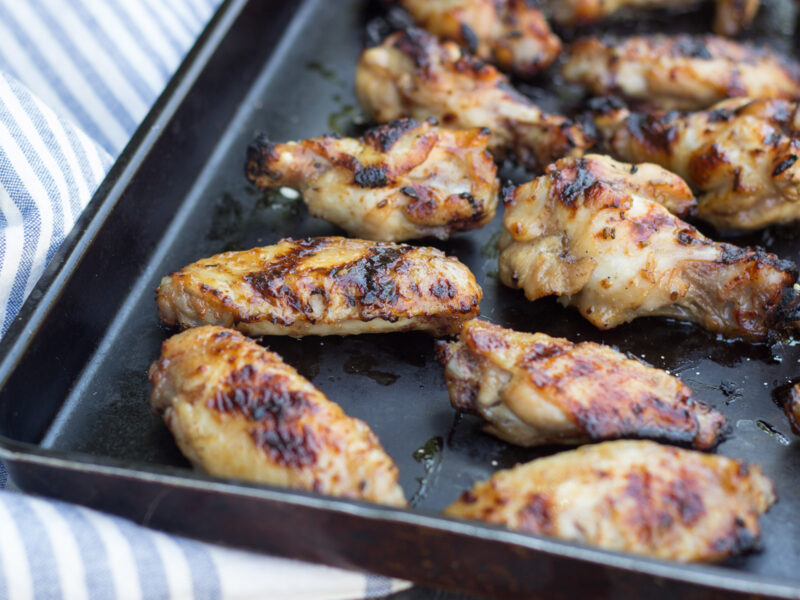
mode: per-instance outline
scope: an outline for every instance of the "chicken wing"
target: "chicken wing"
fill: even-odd
[[[660,445],[649,441],[614,441],[579,448],[498,472],[487,481],[478,483],[445,510],[445,514],[457,518],[479,520],[534,534],[554,537],[608,549],[685,562],[718,561],[754,549],[760,535],[759,518],[776,500],[773,485],[757,465],[749,466],[729,458]]]
[[[693,188],[699,192],[698,216],[721,230],[750,230],[777,223],[786,223],[800,218],[800,163],[796,163],[800,150],[800,114],[797,103],[776,99],[753,100],[746,98],[724,100],[705,111],[685,114],[660,112],[648,114],[630,113],[607,103],[597,116],[597,125],[604,135],[608,147],[615,156],[632,162],[652,161],[684,177]]]
[[[398,0],[399,5],[409,12],[419,25],[434,35],[454,41],[471,54],[497,65],[503,70],[513,72],[524,77],[533,75],[549,66],[559,56],[562,46],[560,40],[551,30],[541,11],[526,0]]]
[[[698,0],[548,0],[547,4],[551,12],[553,20],[563,26],[578,26],[590,24],[604,19],[626,9],[639,9],[690,8],[698,4]],[[760,0],[716,0],[716,13],[713,29],[716,34],[730,36],[738,34],[752,22],[759,8]]]
[[[439,44],[435,37],[419,29],[408,29],[389,36],[382,45],[366,50],[360,58],[356,73],[356,89],[360,102],[369,116],[380,123],[408,116],[418,119],[436,117],[443,125],[460,128],[488,127],[491,131],[489,148],[498,160],[512,154],[522,163],[530,168],[543,167],[561,156],[579,154],[593,142],[582,127],[562,116],[543,113],[531,100],[514,90],[507,79],[492,66],[462,53],[459,47],[451,42]]]
[[[792,387],[788,400],[784,403],[783,407],[792,429],[795,434],[800,435],[800,384],[797,384]]]
[[[207,324],[234,327],[249,335],[343,335],[415,330],[427,331],[434,335],[457,333],[463,322],[477,315],[482,292],[470,270],[456,259],[447,257],[438,249],[333,237],[322,237],[299,240],[285,239],[275,245],[238,252],[228,252],[198,261],[162,279],[156,295],[162,323],[184,328]]]
[[[445,366],[445,378],[453,407],[483,417],[487,422],[486,431],[508,442],[523,446],[551,444],[574,444],[626,437],[660,439],[704,449],[710,448],[719,441],[725,427],[725,420],[721,413],[692,399],[692,391],[676,377],[632,359],[608,347],[588,342],[577,344],[540,333],[520,333],[477,319],[465,323],[458,342],[439,342],[440,359]]]
[[[398,470],[391,458],[385,453],[376,437],[364,422],[350,417],[279,357],[237,332],[219,327],[204,326],[178,334],[164,342],[160,359],[152,365],[149,375],[152,386],[151,405],[156,413],[162,415],[183,454],[196,466],[213,475],[301,489],[401,507],[407,504],[398,482]]]
[[[296,143],[274,144],[262,135],[248,148],[247,173],[249,180],[262,188],[285,186],[296,188],[301,192],[311,214],[332,222],[358,237],[384,241],[398,241],[429,236],[445,239],[453,233],[483,226],[494,217],[499,184],[493,159],[487,150],[489,131],[484,129],[454,130],[440,128],[431,123],[404,119],[375,128],[359,139],[325,136]]]
[[[610,158],[589,154],[581,159],[564,159],[549,167],[545,175],[517,188],[507,200],[499,275],[505,285],[523,289],[530,300],[557,294],[563,304],[576,306],[583,316],[600,329],[608,329],[642,316],[664,316],[696,322],[714,333],[763,342],[771,331],[795,327],[797,293],[792,287],[796,279],[794,264],[758,249],[740,248],[729,244],[713,242],[659,204],[639,185],[604,177]],[[638,166],[627,166],[634,173]]]
[[[615,94],[653,108],[699,110],[726,98],[743,96],[791,99],[800,95],[800,66],[768,49],[734,42],[715,36],[679,36],[649,35],[632,37],[622,41],[604,41],[594,37],[580,40],[571,45],[568,59],[563,67],[563,76],[567,81],[582,84],[597,96]]]

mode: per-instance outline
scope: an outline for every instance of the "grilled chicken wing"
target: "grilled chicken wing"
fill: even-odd
[[[733,42],[716,36],[679,36],[651,35],[632,37],[620,42],[588,38],[576,42],[569,48],[569,58],[562,68],[566,81],[583,84],[596,96],[616,94],[654,108],[695,110],[705,108],[725,98],[743,96],[791,99],[800,95],[800,66],[767,49]]]
[[[713,332],[754,341],[765,340],[771,330],[794,326],[797,294],[791,287],[797,278],[793,264],[759,250],[712,242],[655,201],[640,185],[629,185],[623,180],[613,180],[604,176],[610,158],[589,154],[582,159],[564,159],[549,167],[546,174],[516,189],[507,201],[499,276],[507,286],[523,289],[530,300],[557,294],[563,304],[576,306],[583,316],[600,329],[608,329],[642,316],[664,316],[696,322]]]
[[[409,12],[419,25],[434,35],[454,41],[471,54],[497,65],[503,70],[512,71],[522,76],[531,76],[549,66],[558,56],[562,47],[559,39],[551,30],[541,11],[525,0],[398,0],[399,5]]]
[[[784,403],[783,407],[792,429],[795,434],[800,435],[800,384],[795,384],[791,390],[788,400]]]
[[[654,9],[691,7],[698,4],[697,0],[547,0],[554,21],[563,26],[578,26],[593,23],[604,19],[626,9]],[[715,33],[729,36],[738,34],[752,22],[759,8],[760,0],[716,0],[717,9],[713,28]]]
[[[214,475],[302,489],[396,506],[405,506],[406,502],[398,481],[398,470],[391,458],[385,453],[376,437],[364,422],[350,417],[279,357],[237,332],[218,327],[205,326],[181,333],[164,342],[160,359],[153,364],[149,374],[152,385],[151,407],[162,416],[184,455],[195,465]]]
[[[321,237],[298,240],[282,240],[276,245],[239,252],[228,252],[198,261],[162,279],[156,294],[160,317],[165,324],[186,328],[206,324],[234,327],[250,335],[343,335],[397,331],[422,330],[437,335],[456,333],[463,322],[477,315],[482,292],[468,268],[458,261],[433,248],[373,242],[335,237]]]
[[[585,447],[527,463],[497,473],[487,481],[478,483],[444,511],[449,516],[483,521],[530,533],[559,538],[609,549],[680,561],[717,561],[754,549],[760,535],[758,519],[777,500],[772,484],[758,466],[748,466],[730,458],[664,446],[648,441],[614,441]]]
[[[274,144],[261,135],[248,149],[247,174],[249,179],[260,187],[289,186],[300,190],[311,214],[332,222],[356,236],[383,241],[397,241],[428,236],[446,239],[452,233],[483,226],[495,216],[499,183],[496,178],[496,165],[487,150],[489,131],[484,129],[454,130],[440,128],[429,122],[420,123],[406,119],[375,128],[359,139],[325,136],[296,143]]]
[[[390,35],[381,46],[368,49],[361,56],[356,73],[356,92],[367,114],[376,121],[385,122],[405,116],[421,119],[435,117],[445,125],[460,128],[488,127],[491,131],[489,149],[498,159],[512,154],[528,167],[545,166],[558,157],[580,153],[593,142],[581,127],[562,116],[543,113],[531,100],[513,89],[506,78],[493,67],[462,53],[458,45],[448,42],[440,45],[434,37],[420,29],[409,29]]]
[[[573,444],[625,437],[661,439],[705,449],[716,444],[723,432],[726,420],[718,411],[692,400],[692,391],[676,377],[628,358],[619,352],[595,343],[574,344],[565,339],[553,338],[541,333],[520,333],[477,319],[465,323],[458,342],[439,342],[440,359],[445,366],[445,377],[453,407],[481,416],[487,421],[486,431],[508,442],[523,446],[550,444]]]
[[[723,101],[704,111],[685,114],[675,113],[630,114],[624,109],[609,107],[597,119],[598,126],[603,133],[610,151],[621,159],[634,162],[652,161],[684,177],[699,193],[698,216],[714,225],[719,230],[760,228],[770,224],[790,222],[800,218],[800,163],[796,163],[800,150],[800,112],[796,103],[777,99],[755,100],[743,98]]]

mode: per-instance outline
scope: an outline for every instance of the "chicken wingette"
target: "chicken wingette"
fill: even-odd
[[[704,111],[683,114],[675,112],[631,113],[613,102],[596,102],[596,123],[610,152],[617,157],[630,162],[654,162],[680,175],[699,193],[697,216],[713,225],[719,230],[751,230],[778,223],[786,223],[800,219],[800,165],[797,161],[800,150],[800,116],[797,103],[776,99],[759,99],[738,98],[723,101]]]
[[[612,441],[550,456],[498,472],[487,481],[478,483],[445,510],[445,515],[465,519],[478,520],[529,533],[557,538],[613,550],[684,562],[717,561],[755,549],[760,535],[759,518],[776,500],[773,485],[758,466],[745,464],[729,458],[666,446],[648,441]]]
[[[206,325],[175,335],[163,343],[161,356],[151,367],[149,375],[152,386],[151,405],[154,411],[163,417],[183,454],[197,467],[213,475],[312,491],[320,493],[402,507],[407,504],[398,482],[398,469],[365,422],[350,417],[278,356],[235,331]]]
[[[632,36],[623,40],[602,40],[595,37],[579,40],[571,45],[562,72],[568,82],[582,84],[595,96],[618,95],[649,108],[700,110],[729,97],[755,97],[792,99],[800,96],[800,65],[770,50],[713,36],[665,35]]]
[[[399,241],[429,236],[445,239],[454,233],[483,226],[495,216],[499,183],[495,164],[487,149],[489,133],[486,129],[456,130],[441,128],[432,123],[405,119],[380,126],[368,132],[360,139],[327,136],[282,144],[275,143],[260,135],[248,149],[246,172],[249,179],[261,188],[288,186],[299,190],[312,215],[332,222],[357,237],[383,241]]]
[[[456,42],[467,51],[482,59],[497,65],[500,69],[525,77],[533,75],[547,67],[558,57],[562,47],[559,39],[551,30],[541,11],[526,0],[397,0],[398,4],[408,11],[419,25],[434,35]]]
[[[676,377],[632,359],[608,347],[588,342],[576,344],[540,333],[521,333],[476,319],[465,323],[457,342],[439,342],[440,359],[445,367],[445,378],[453,408],[484,417],[487,432],[515,445],[574,444],[620,438],[651,438],[707,449],[719,442],[727,424],[721,413],[692,399],[692,391]]]
[[[499,267],[500,280],[512,288],[522,288],[530,301],[555,294],[563,304],[575,306],[597,328],[608,329],[642,316],[665,316],[698,323],[710,331],[734,338],[763,342],[771,332],[796,328],[797,293],[792,287],[796,279],[795,265],[760,250],[713,242],[666,209],[638,183],[630,184],[623,178],[608,177],[609,164],[621,165],[600,155],[588,155],[580,159],[563,159],[548,168],[546,174],[516,189],[507,199]],[[635,179],[638,165],[624,165]]]
[[[157,291],[157,303],[163,324],[185,328],[206,324],[234,327],[251,336],[272,335],[344,335],[419,330],[441,335],[458,333],[462,322],[477,315],[482,292],[466,265],[434,248],[375,242],[337,237],[322,237],[297,240],[285,239],[274,245],[245,251],[225,253],[201,260],[163,278]]]
[[[542,168],[557,158],[567,155],[578,155],[594,142],[581,126],[560,115],[545,113],[529,99],[515,90],[506,78],[492,66],[463,53],[457,44],[451,42],[439,43],[435,37],[420,29],[413,28],[391,34],[381,45],[368,49],[361,55],[356,72],[356,89],[359,100],[368,116],[377,122],[387,122],[403,117],[419,119],[436,118],[445,126],[464,129],[487,127],[491,130],[489,149],[497,159],[512,156],[529,168]]]

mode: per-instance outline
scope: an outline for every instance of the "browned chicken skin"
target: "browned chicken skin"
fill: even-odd
[[[695,110],[703,109],[723,99],[742,96],[791,99],[800,96],[800,66],[768,49],[731,41],[715,36],[649,35],[632,37],[618,41],[603,41],[598,38],[584,38],[569,47],[569,57],[562,70],[566,81],[582,84],[595,96],[617,95],[652,108]]]
[[[763,342],[771,331],[794,327],[797,294],[792,287],[796,280],[795,265],[763,251],[714,242],[668,211],[640,185],[606,176],[610,164],[621,165],[604,156],[588,155],[581,159],[563,159],[548,168],[546,174],[516,189],[507,200],[499,275],[505,285],[523,289],[529,300],[557,294],[563,304],[576,306],[583,316],[600,329],[612,328],[640,316],[666,316],[698,323],[710,331],[734,338]],[[625,165],[630,172],[640,167]]]
[[[755,100],[743,98],[723,101],[704,111],[685,114],[659,112],[648,114],[630,113],[624,109],[605,104],[597,114],[596,123],[606,139],[606,144],[614,156],[631,162],[652,161],[684,177],[691,186],[699,192],[698,216],[721,230],[742,230],[757,229],[772,224],[794,221],[800,218],[800,165],[797,161],[800,150],[800,114],[797,103],[776,99]]]
[[[590,24],[604,19],[626,9],[655,9],[692,7],[698,5],[698,0],[547,0],[553,20],[563,26],[578,26]],[[738,34],[752,22],[759,8],[760,0],[716,0],[716,14],[713,27],[714,32],[720,35],[732,36]]]
[[[427,331],[434,335],[458,333],[463,322],[477,315],[482,292],[468,268],[458,261],[433,248],[374,242],[336,237],[321,237],[298,240],[282,240],[276,245],[239,252],[228,252],[198,261],[162,279],[157,292],[157,302],[162,323],[185,328],[206,324],[234,327],[250,335],[344,335],[415,330]]]
[[[351,418],[279,357],[236,331],[206,325],[178,334],[164,342],[160,359],[152,365],[149,375],[152,386],[151,405],[156,413],[162,415],[183,454],[195,465],[213,475],[295,488],[401,507],[407,504],[398,482],[398,470],[368,426],[360,420]]]
[[[706,450],[718,442],[725,426],[725,420],[721,413],[692,399],[692,391],[677,378],[663,371],[645,365],[605,346],[588,342],[577,344],[540,333],[529,334],[506,329],[478,319],[465,323],[458,342],[439,342],[440,359],[445,366],[445,378],[453,407],[483,417],[487,422],[486,431],[508,442],[523,446],[551,444],[574,444],[625,437],[650,438],[691,445]]]
[[[531,168],[543,167],[561,156],[578,155],[593,143],[582,127],[562,116],[543,113],[531,100],[514,90],[507,78],[490,65],[464,54],[456,44],[450,42],[439,44],[435,37],[419,29],[408,29],[389,36],[382,45],[366,50],[361,56],[356,73],[356,89],[358,97],[368,116],[381,123],[404,117],[419,119],[435,117],[444,125],[459,128],[487,127],[492,131],[488,149],[498,158],[514,155],[520,162]]]
[[[521,76],[531,76],[549,66],[561,52],[561,41],[551,30],[541,11],[526,0],[397,0],[399,5],[409,12],[419,25],[434,35],[456,42],[469,53],[499,66],[502,70],[516,73]]]
[[[359,139],[328,136],[283,144],[275,144],[260,136],[248,149],[247,173],[249,180],[262,188],[287,186],[299,189],[312,215],[332,222],[358,237],[383,241],[398,241],[429,236],[446,239],[453,233],[483,226],[495,216],[499,183],[496,177],[496,165],[487,150],[489,131],[484,129],[454,130],[441,128],[432,123],[404,119],[375,128]]]
[[[444,511],[448,516],[483,521],[534,534],[558,538],[614,550],[685,562],[717,561],[746,552],[756,546],[760,533],[758,519],[777,500],[772,484],[758,466],[748,466],[729,458],[670,447],[647,441],[614,441],[584,447],[527,463],[497,473],[487,481],[478,483]]]
[[[783,407],[792,429],[795,434],[800,435],[800,384],[796,384],[791,389],[789,397]]]

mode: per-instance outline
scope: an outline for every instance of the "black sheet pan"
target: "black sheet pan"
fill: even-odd
[[[661,319],[643,319],[608,332],[597,331],[574,312],[546,299],[533,304],[497,283],[494,245],[501,222],[437,245],[470,265],[484,289],[483,316],[509,327],[610,344],[680,376],[701,399],[725,412],[735,433],[717,449],[720,453],[760,463],[776,484],[781,500],[763,519],[763,551],[719,566],[688,566],[623,555],[440,517],[437,513],[479,478],[556,449],[520,450],[481,433],[477,419],[457,416],[450,406],[430,336],[414,333],[343,338],[263,339],[349,413],[369,423],[401,470],[401,483],[414,508],[402,511],[304,493],[216,480],[190,470],[160,420],[150,414],[146,371],[169,332],[158,327],[153,291],[161,276],[203,256],[272,243],[282,237],[340,233],[328,224],[309,217],[301,201],[276,192],[261,194],[243,178],[244,149],[257,131],[264,130],[275,140],[297,139],[333,130],[352,132],[362,127],[351,84],[370,8],[363,0],[285,2],[230,0],[221,9],[119,161],[0,346],[0,453],[20,489],[100,508],[163,529],[207,540],[335,565],[372,571],[475,594],[510,597],[589,597],[716,598],[723,591],[744,597],[800,598],[800,441],[792,435],[776,401],[781,387],[800,374],[800,349],[795,344],[755,345],[721,340],[696,327]],[[777,0],[763,10],[755,32],[783,49],[792,48],[793,7]],[[759,233],[744,241],[760,243],[788,258],[800,260],[797,225]],[[536,93],[545,104],[576,105],[578,95],[546,76],[537,82],[550,90]],[[707,12],[674,21],[698,29],[707,25]],[[659,28],[659,17],[635,22],[636,29]]]

